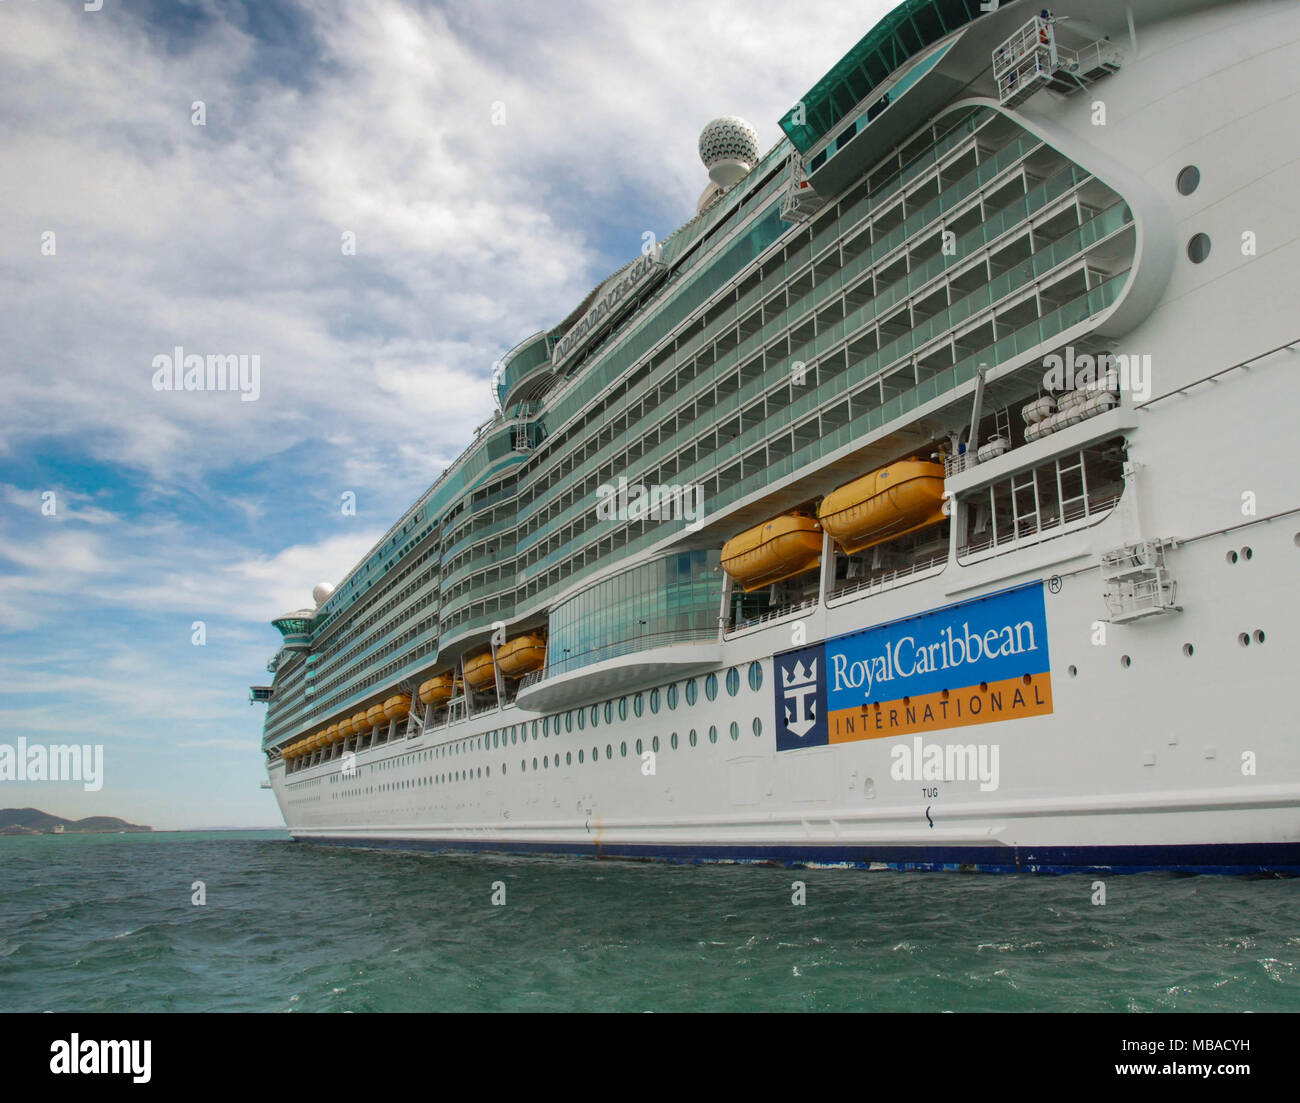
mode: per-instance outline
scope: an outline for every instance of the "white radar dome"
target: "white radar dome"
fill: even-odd
[[[699,153],[712,181],[724,189],[732,186],[750,172],[759,162],[758,135],[753,126],[745,120],[735,116],[723,116],[710,121],[701,132],[699,140]]]
[[[312,591],[313,599],[317,607],[321,606],[333,593],[335,589],[334,585],[324,582],[316,584]]]

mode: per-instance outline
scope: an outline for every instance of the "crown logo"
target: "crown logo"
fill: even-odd
[[[816,681],[817,675],[817,660],[813,659],[805,671],[802,661],[798,661],[792,670],[782,670],[781,674],[783,687],[788,688],[799,686]]]

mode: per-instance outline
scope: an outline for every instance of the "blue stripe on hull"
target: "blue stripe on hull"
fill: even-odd
[[[1300,874],[1300,842],[1289,843],[1050,847],[950,847],[617,845],[534,843],[462,839],[425,840],[308,837],[298,840],[322,845],[461,853],[467,852],[668,861],[682,863],[760,863],[786,866],[831,865],[865,868],[875,864],[901,870],[1063,874],[1104,872],[1108,873],[1177,872],[1193,874]]]

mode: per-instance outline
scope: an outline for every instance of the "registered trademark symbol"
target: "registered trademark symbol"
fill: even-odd
[[[1048,580],[1048,587],[1051,593],[1055,594],[1060,592],[1063,584],[1060,576],[1054,575]]]

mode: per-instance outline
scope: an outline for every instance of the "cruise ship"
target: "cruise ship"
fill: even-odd
[[[1300,609],[1300,490],[1285,455],[1300,404],[1300,16],[1295,0],[1063,0],[1048,10],[1024,0],[906,0],[876,25],[779,120],[781,139],[764,154],[752,125],[728,115],[700,135],[703,194],[675,234],[650,240],[553,327],[519,342],[491,371],[496,410],[459,457],[337,586],[316,585],[312,605],[274,619],[283,641],[252,699],[268,703],[263,741],[270,783],[294,839],[320,844],[597,857],[995,871],[1300,872],[1300,752],[1291,700]]]

